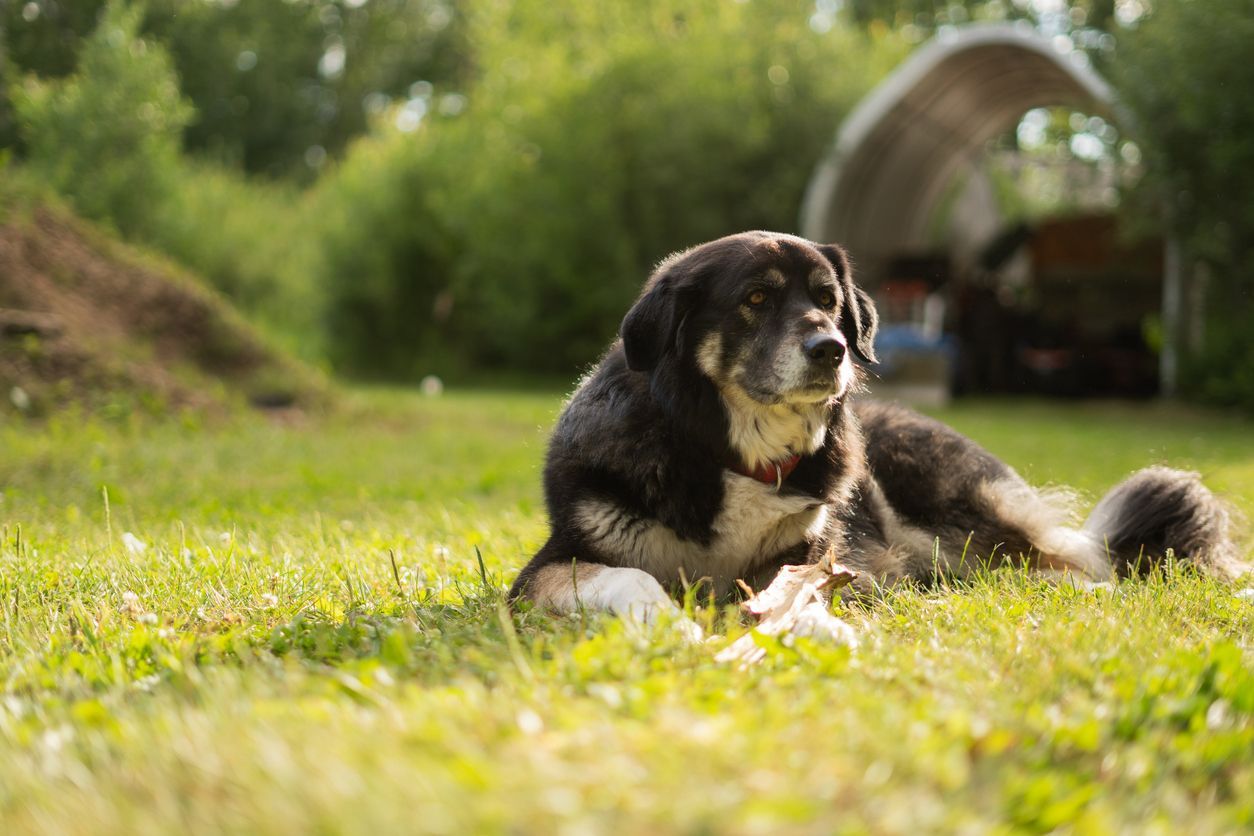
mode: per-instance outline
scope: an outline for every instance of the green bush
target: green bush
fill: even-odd
[[[1254,42],[1254,0],[1162,0],[1142,25],[1121,37],[1114,75],[1123,100],[1135,116],[1136,138],[1144,150],[1147,193],[1141,203],[1149,207],[1168,206],[1167,224],[1183,245],[1189,261],[1202,263],[1211,277],[1208,321],[1203,349],[1188,361],[1191,373],[1185,378],[1197,394],[1223,404],[1240,404],[1254,410],[1254,203],[1248,196],[1254,192],[1254,108],[1248,92],[1254,88],[1254,63],[1249,61],[1249,45]]]
[[[595,360],[654,263],[676,249],[746,228],[794,229],[806,182],[842,115],[904,52],[902,44],[838,29],[822,35],[807,26],[810,4],[789,0],[747,4],[661,0],[632,4],[562,4],[523,0],[508,5],[482,4],[469,19],[480,72],[462,115],[446,115],[448,101],[436,95],[420,131],[389,137],[385,128],[350,150],[347,162],[324,183],[319,199],[338,208],[326,258],[333,317],[329,335],[338,365],[352,371],[379,370],[404,376],[426,368],[472,365],[566,372]]]
[[[26,165],[70,201],[80,213],[95,220],[110,222],[127,235],[141,235],[151,229],[155,208],[163,205],[176,184],[181,132],[193,113],[180,94],[177,79],[165,49],[137,37],[140,12],[122,3],[110,3],[80,53],[77,73],[48,83],[29,77],[10,91],[27,149]]]
[[[130,240],[149,245],[191,268],[273,332],[280,342],[309,360],[322,355],[323,310],[317,279],[321,249],[301,191],[296,186],[247,179],[239,172],[186,158],[180,152],[181,132],[193,114],[180,95],[178,78],[163,46],[139,37],[140,9],[111,1],[79,53],[77,71],[52,81],[29,77],[12,87],[26,153],[21,170],[26,180],[39,179],[65,197],[81,215],[113,226]]]
[[[408,102],[409,133],[399,128],[394,109],[307,193],[178,156],[178,138],[190,115],[165,50],[137,36],[138,14],[114,1],[79,54],[79,70],[57,80],[16,85],[27,170],[47,180],[84,214],[113,224],[127,236],[159,249],[205,277],[307,358],[326,350],[337,367],[353,373],[401,377],[484,368],[569,373],[601,352],[652,265],[675,249],[746,228],[794,229],[805,184],[845,111],[905,53],[905,43],[891,36],[839,28],[823,33],[809,27],[812,5],[801,0],[763,0],[746,4],[707,0],[654,0],[633,4],[555,4],[534,0],[502,4],[483,1],[463,10],[477,74],[462,95],[438,88]]]
[[[325,327],[329,357],[335,366],[368,376],[410,376],[432,371],[446,374],[458,369],[460,358],[440,346],[452,342],[448,291],[459,247],[444,223],[444,213],[431,202],[446,191],[448,180],[432,158],[430,145],[400,133],[360,141],[351,148],[348,158],[320,188],[313,199],[319,219],[321,283],[330,298]]]
[[[467,74],[471,54],[461,35],[460,5],[438,0],[371,0],[367,3],[341,0],[313,0],[208,2],[204,0],[142,0],[141,34],[166,48],[180,77],[182,93],[194,104],[198,117],[188,125],[182,137],[184,150],[254,173],[312,181],[320,152],[336,158],[350,139],[364,131],[368,111],[379,96],[399,96],[420,79],[454,82]],[[0,2],[0,63],[7,58],[14,72],[55,79],[75,73],[86,37],[94,30],[107,0],[59,0]],[[0,84],[0,148],[19,142],[4,89]],[[346,59],[338,69],[320,64],[329,51]]]
[[[196,272],[267,329],[283,346],[310,361],[325,356],[323,294],[317,280],[322,252],[318,221],[303,191],[291,184],[254,179],[214,164],[185,159],[176,166],[177,177],[151,216],[141,240]]]

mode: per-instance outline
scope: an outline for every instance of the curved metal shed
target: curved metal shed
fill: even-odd
[[[978,156],[987,141],[1015,126],[1025,112],[1039,106],[1066,105],[1104,116],[1114,116],[1114,97],[1108,85],[1091,69],[1083,52],[1058,50],[1053,42],[1027,24],[977,24],[946,30],[921,46],[846,117],[833,145],[812,176],[802,208],[801,233],[812,240],[839,241],[864,265],[923,245],[928,221],[947,184],[964,161]]]
[[[1111,88],[1092,68],[1086,56],[1065,39],[1051,40],[1025,22],[1010,24],[973,24],[945,29],[920,47],[864,99],[843,122],[832,146],[818,165],[807,188],[800,219],[801,233],[812,240],[841,242],[866,276],[895,256],[926,249],[929,220],[950,181],[966,162],[977,160],[986,142],[1016,125],[1026,111],[1042,106],[1068,106],[1128,125]],[[1167,240],[1163,294],[1164,345],[1160,357],[1161,391],[1169,396],[1176,390],[1178,358],[1190,313],[1188,278],[1177,241]]]

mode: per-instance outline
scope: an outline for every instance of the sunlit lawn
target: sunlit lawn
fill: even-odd
[[[0,423],[0,832],[702,832],[910,832],[960,829],[1229,832],[1254,827],[1254,602],[1205,580],[1182,576],[1085,594],[1007,574],[952,591],[904,592],[847,615],[865,639],[857,651],[811,645],[775,646],[761,668],[742,673],[711,661],[722,642],[688,648],[665,628],[644,635],[610,619],[510,615],[501,592],[546,533],[538,481],[546,437],[561,395],[474,393],[428,399],[398,391],[357,392],[344,414],[279,423],[251,416],[200,424],[180,418],[104,423],[69,416],[40,426]],[[1194,467],[1237,506],[1254,517],[1254,425],[1224,416],[1156,406],[978,402],[955,406],[941,416],[1003,456],[1034,482],[1073,484],[1091,500],[1133,468],[1162,461]],[[719,633],[743,630],[726,611],[695,614]]]

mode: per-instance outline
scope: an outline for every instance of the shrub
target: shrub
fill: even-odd
[[[26,165],[69,199],[80,213],[95,220],[110,222],[125,234],[142,234],[150,229],[155,207],[165,202],[177,179],[181,130],[193,114],[181,94],[169,57],[162,48],[137,37],[140,12],[116,1],[105,8],[98,26],[80,51],[78,72],[71,76],[46,83],[29,78],[10,91],[27,148]]]
[[[323,296],[318,279],[321,256],[320,224],[302,190],[289,183],[258,180],[214,164],[183,159],[176,168],[177,176],[159,204],[155,204],[142,240],[193,270],[266,328],[283,346],[308,360],[321,359],[325,353]]]
[[[1180,239],[1190,260],[1203,264],[1212,279],[1209,295],[1209,321],[1202,350],[1188,362],[1192,371],[1186,378],[1198,394],[1221,403],[1254,406],[1254,280],[1254,204],[1248,197],[1254,190],[1254,107],[1247,92],[1254,87],[1254,66],[1246,55],[1254,38],[1254,0],[1163,0],[1139,28],[1121,37],[1115,71],[1122,98],[1136,118],[1137,138],[1145,152],[1149,198],[1144,205],[1170,207],[1167,220],[1171,232]]]
[[[653,264],[674,250],[746,228],[794,229],[806,182],[843,113],[902,55],[902,44],[838,29],[821,35],[807,26],[809,4],[787,0],[746,4],[660,0],[635,4],[552,4],[537,0],[509,4],[482,4],[469,19],[480,72],[464,115],[442,115],[438,95],[417,134],[388,137],[386,129],[351,148],[347,162],[323,185],[320,198],[339,208],[328,254],[333,353],[342,367],[357,371],[378,367],[393,374],[460,364],[563,372],[596,359]]]
[[[430,146],[400,132],[361,141],[353,146],[346,162],[321,186],[314,200],[319,218],[322,281],[330,298],[326,326],[328,354],[334,365],[364,375],[412,376],[431,371],[447,374],[461,365],[449,327],[448,288],[458,247],[444,223],[444,213],[432,203],[448,186],[432,156]]]
[[[29,77],[13,89],[26,151],[24,177],[41,179],[66,198],[81,215],[111,225],[129,239],[153,246],[195,271],[274,332],[283,345],[310,360],[322,354],[323,307],[316,280],[320,249],[301,192],[294,186],[251,180],[233,170],[184,158],[180,153],[181,131],[193,114],[179,93],[178,79],[165,49],[138,36],[139,10],[113,1],[105,7],[97,27],[80,50],[76,72],[49,82]]]

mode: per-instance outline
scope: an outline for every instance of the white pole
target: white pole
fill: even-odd
[[[1173,397],[1177,394],[1178,388],[1181,341],[1181,330],[1184,318],[1182,309],[1183,297],[1184,272],[1181,246],[1177,237],[1169,234],[1165,243],[1162,313],[1163,339],[1159,370],[1160,394],[1164,397]]]

